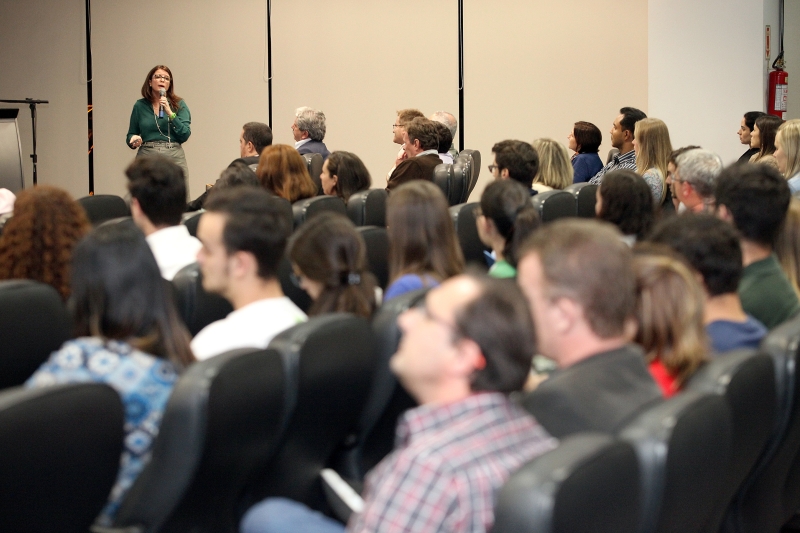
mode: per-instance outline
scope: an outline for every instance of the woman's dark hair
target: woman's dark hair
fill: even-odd
[[[654,203],[652,193],[649,187],[642,177],[630,170],[618,170],[607,173],[600,185],[599,192],[603,202],[598,218],[616,225],[624,235],[634,235],[639,239],[643,239],[649,232],[654,222]]]
[[[579,121],[574,124],[573,133],[577,146],[577,153],[598,153],[600,145],[602,144],[602,133],[594,124],[583,121]]]
[[[371,185],[371,177],[366,167],[360,158],[356,155],[352,153],[344,151],[334,151],[329,156],[327,160],[328,170],[330,176],[337,176],[337,182],[334,189],[337,196],[341,197],[346,203],[352,194],[360,191],[369,189]]]
[[[505,245],[502,253],[505,260],[516,268],[518,258],[517,251],[524,240],[540,226],[540,220],[536,210],[530,200],[530,192],[519,183],[512,180],[498,180],[489,184],[482,194],[480,202],[481,214],[493,222],[498,232],[505,240]]]
[[[347,312],[368,318],[372,315],[376,308],[375,289],[377,284],[375,276],[367,270],[366,247],[363,239],[352,222],[341,214],[330,212],[324,212],[312,218],[298,229],[289,243],[289,257],[305,277],[323,284],[323,291],[310,308],[308,314],[313,315],[334,312]]]
[[[217,190],[230,187],[241,186],[247,186],[260,187],[261,183],[253,170],[242,161],[237,161],[232,163],[229,167],[223,170],[214,186]]]
[[[751,111],[744,113],[743,117],[745,121],[745,125],[751,132],[754,128],[755,122],[758,118],[765,115],[765,113],[758,111]]]
[[[157,70],[163,70],[167,72],[170,78],[169,86],[166,90],[166,96],[173,111],[176,112],[179,108],[179,104],[184,100],[174,92],[174,78],[169,68],[164,65],[155,65],[149,72],[143,84],[141,92],[143,98],[150,102],[152,102],[161,97],[156,93],[155,93],[150,85],[150,82]]]
[[[189,344],[189,334],[177,315],[168,283],[162,279],[159,268],[143,234],[136,228],[122,223],[99,227],[78,243],[74,250],[72,264],[72,295],[68,304],[74,319],[77,336],[91,336],[128,342],[135,348],[152,355],[167,359],[180,369],[194,361]]]
[[[775,143],[775,139],[778,130],[784,121],[780,118],[773,115],[764,114],[756,119],[755,124],[759,130],[760,148],[759,157],[774,154],[776,148]]]

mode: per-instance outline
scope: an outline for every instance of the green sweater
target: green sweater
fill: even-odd
[[[151,102],[142,98],[136,101],[132,110],[129,128],[126,139],[129,148],[132,135],[139,135],[144,142],[161,141],[167,141],[169,135],[172,142],[185,143],[191,135],[190,125],[191,115],[185,101],[180,102],[177,110],[172,109],[178,115],[170,121],[165,112],[164,118],[159,118],[154,114]]]
[[[789,281],[783,272],[774,254],[767,258],[753,263],[744,268],[738,289],[742,305],[746,313],[751,315],[760,321],[769,329],[773,328],[800,312],[800,303]]]
[[[508,278],[515,278],[517,273],[515,268],[511,264],[504,260],[501,260],[494,263],[490,269],[488,273],[491,277],[503,279]]]

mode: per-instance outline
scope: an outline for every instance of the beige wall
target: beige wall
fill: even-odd
[[[786,0],[785,5],[785,23],[784,46],[786,65],[786,69],[789,74],[789,90],[787,106],[787,119],[796,119],[800,118],[800,85],[797,80],[800,80],[800,0]]]

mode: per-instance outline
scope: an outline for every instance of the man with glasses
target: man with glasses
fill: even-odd
[[[438,155],[439,139],[435,123],[427,118],[421,117],[414,119],[405,126],[402,133],[404,150],[406,154],[406,159],[398,164],[389,177],[386,189],[391,190],[404,183],[415,180],[422,180],[433,181],[434,168],[442,162]]]
[[[535,340],[527,303],[511,282],[464,275],[449,279],[428,293],[423,306],[405,311],[398,321],[403,334],[399,347],[390,362],[391,369],[420,406],[405,412],[397,426],[397,447],[366,478],[363,510],[350,519],[346,531],[360,533],[386,531],[421,532],[482,532],[491,530],[496,493],[513,471],[531,459],[553,448],[556,443],[533,419],[506,396],[520,389],[528,376]],[[239,529],[244,533],[261,533],[277,531],[340,532],[345,526],[286,499],[269,499],[257,505],[246,514]]]
[[[679,202],[678,211],[688,211],[697,213],[713,211],[714,193],[717,178],[723,169],[723,162],[719,156],[705,149],[698,148],[685,151],[675,158],[675,168],[667,175],[667,183],[670,187],[673,195]]]
[[[517,140],[505,140],[495,144],[492,148],[495,162],[487,167],[495,180],[510,179],[521,183],[526,189],[531,191],[532,196],[538,193],[531,187],[539,167],[539,159],[538,154],[534,147],[529,143]]]

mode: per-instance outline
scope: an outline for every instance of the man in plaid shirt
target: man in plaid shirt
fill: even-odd
[[[512,282],[481,277],[459,276],[430,291],[423,306],[405,312],[398,321],[404,335],[390,367],[420,406],[405,413],[398,425],[396,449],[366,476],[364,510],[349,521],[347,532],[485,532],[491,528],[496,493],[509,476],[525,462],[555,447],[556,443],[531,416],[509,401],[506,394],[520,389],[527,378],[535,344],[531,316],[524,298]],[[242,533],[261,533],[271,531],[342,532],[343,526],[292,502],[268,500],[252,508],[242,521]]]

